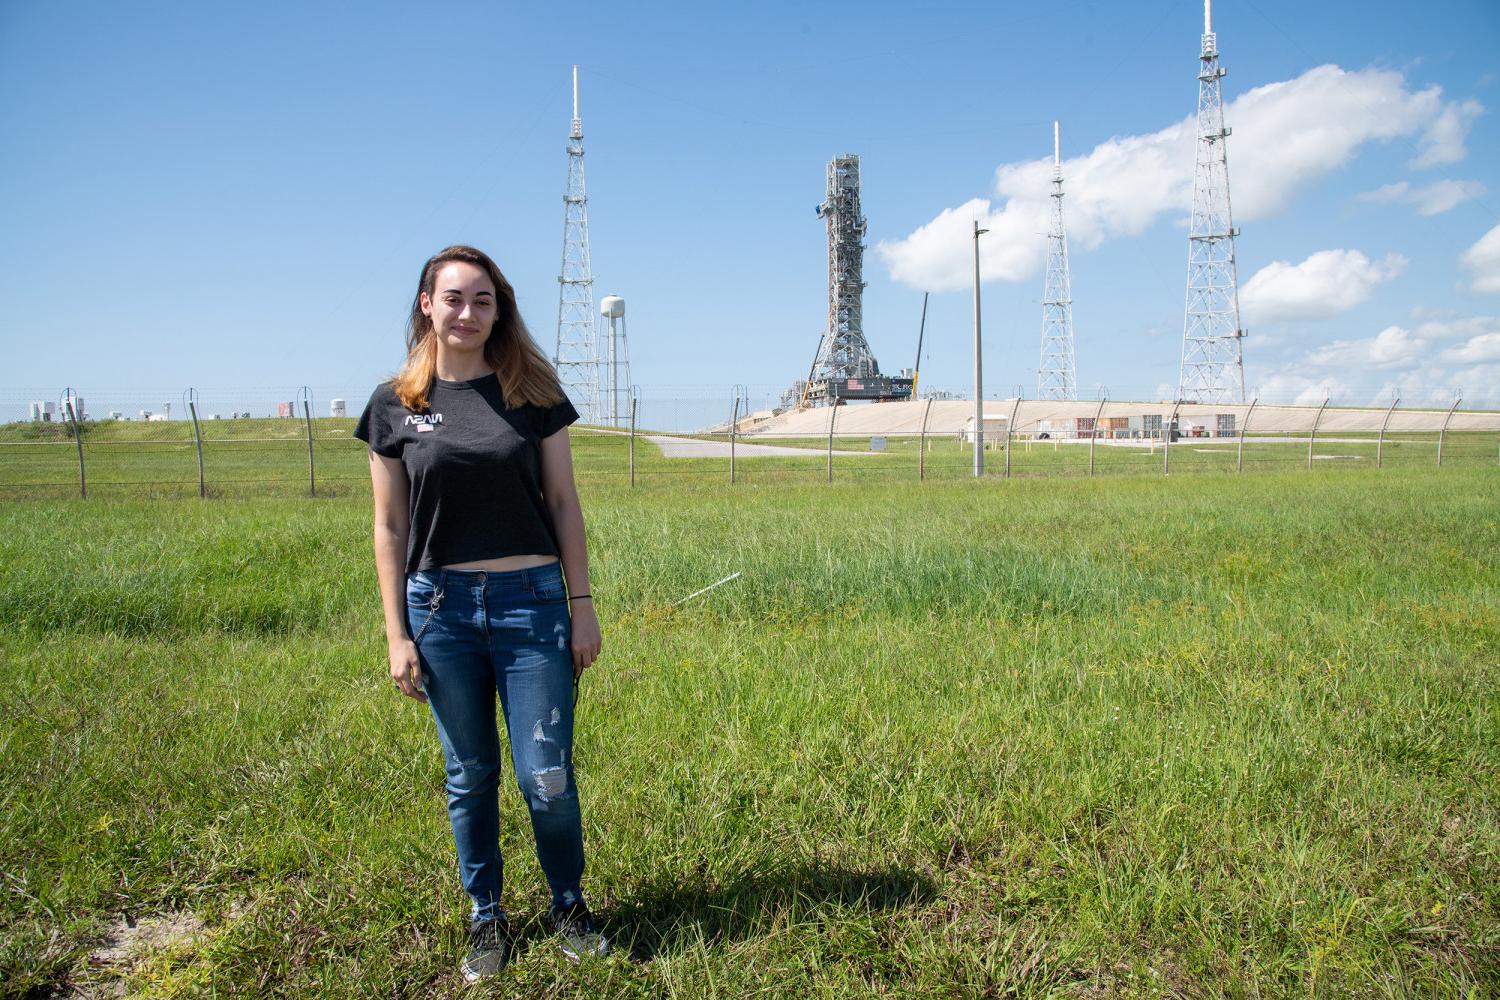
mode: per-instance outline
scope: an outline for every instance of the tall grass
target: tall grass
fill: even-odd
[[[1497,780],[1500,763],[1500,476],[1478,469],[934,483],[583,488],[606,652],[584,682],[577,753],[590,861],[586,884],[617,945],[613,958],[575,969],[547,943],[534,917],[547,900],[518,796],[502,799],[508,904],[524,936],[514,968],[479,996],[1488,996],[1500,989]],[[150,995],[413,996],[455,992],[464,912],[444,810],[441,757],[426,710],[391,693],[369,552],[367,500],[95,501],[0,505],[0,648],[10,681],[0,692],[0,856],[5,857],[0,969],[9,996],[120,982]],[[91,967],[86,956],[113,920],[189,910],[206,922],[201,938],[126,965]],[[682,596],[738,570],[740,578],[684,605]]]

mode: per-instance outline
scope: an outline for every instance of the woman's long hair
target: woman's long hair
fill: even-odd
[[[490,257],[481,251],[465,245],[453,245],[432,256],[423,266],[407,326],[407,360],[390,382],[401,403],[412,411],[425,411],[435,372],[437,345],[432,323],[421,309],[422,292],[434,298],[437,275],[443,266],[456,260],[483,268],[496,290],[496,319],[483,349],[485,361],[499,376],[506,407],[516,407],[528,404],[545,407],[560,403],[565,397],[553,366],[532,338],[519,313],[513,288]]]

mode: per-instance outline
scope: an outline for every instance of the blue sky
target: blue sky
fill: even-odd
[[[1052,119],[1062,119],[1080,386],[1149,399],[1177,378],[1185,271],[1190,145],[1178,156],[1172,130],[1195,112],[1201,3],[1124,3],[849,5],[444,4],[437,13],[408,4],[6,4],[0,7],[0,310],[6,349],[5,402],[72,384],[88,394],[303,385],[359,397],[401,361],[401,328],[422,259],[452,241],[488,249],[513,281],[532,331],[550,352],[556,321],[571,64],[580,63],[595,290],[627,297],[634,380],[653,396],[725,394],[737,382],[768,396],[805,372],[825,320],[825,231],[814,215],[830,156],[859,153],[869,234],[865,331],[885,371],[912,364],[923,288],[932,288],[923,383],[961,390],[970,385],[970,298],[953,270],[969,246],[945,230],[986,218],[986,394],[1035,393],[1040,317],[1042,235],[1029,213],[1044,198]],[[1247,382],[1268,397],[1368,402],[1398,386],[1406,398],[1500,401],[1500,7],[1491,2],[1321,4],[1220,0],[1214,14],[1226,79],[1241,288],[1259,282],[1246,307]]]

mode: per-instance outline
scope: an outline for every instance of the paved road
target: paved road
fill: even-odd
[[[726,441],[718,441],[657,435],[637,434],[641,438],[657,444],[665,458],[728,458],[731,445]],[[825,457],[826,447],[798,447],[750,444],[741,440],[735,444],[735,457],[784,456]],[[855,455],[878,455],[878,452],[837,450],[836,457]],[[587,428],[588,432],[615,434],[628,436],[628,432],[603,429]]]

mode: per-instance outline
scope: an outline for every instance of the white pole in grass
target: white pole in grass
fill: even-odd
[[[1437,467],[1441,469],[1442,463],[1444,442],[1446,431],[1453,415],[1457,407],[1462,400],[1461,393],[1455,399],[1446,416],[1439,435],[1437,460]]]
[[[1393,401],[1386,413],[1379,434],[1377,444],[1377,468],[1383,468],[1383,440],[1394,409],[1396,408],[1400,401],[1400,397],[1397,393],[1393,399]]]
[[[1251,417],[1258,402],[1258,394],[1252,401],[1240,428],[1237,457],[1237,472],[1243,472],[1243,456],[1245,440]]]
[[[742,571],[737,571],[732,574],[675,602],[673,606],[676,606],[710,591],[720,586],[737,578],[742,575]]]
[[[1327,406],[1329,401],[1329,395],[1325,392],[1325,398],[1318,411],[1310,434],[1307,464],[1308,471],[1312,469],[1314,453],[1313,448],[1317,432],[1323,413]]]

